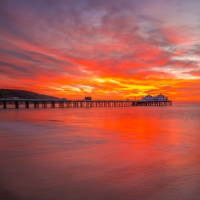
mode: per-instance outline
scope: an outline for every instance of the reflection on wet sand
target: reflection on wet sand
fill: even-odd
[[[72,200],[81,199],[101,200],[120,199],[152,200],[159,199],[169,200],[178,199],[200,199],[200,173],[199,160],[200,152],[199,148],[200,140],[199,132],[200,126],[199,121],[200,117],[198,108],[179,107],[163,108],[153,108],[135,108],[131,110],[126,108],[82,109],[54,110],[50,109],[44,110],[9,110],[1,112],[0,119],[0,175],[1,179],[0,194],[5,200],[9,199],[32,200],[38,199],[45,200],[57,199],[62,200],[68,199]]]

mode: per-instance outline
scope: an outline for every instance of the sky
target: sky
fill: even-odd
[[[82,99],[86,96],[90,96],[94,99],[139,99],[147,94],[156,95],[162,93],[170,99],[179,102],[200,102],[200,0],[98,0],[0,0],[0,88],[21,89],[71,99]]]

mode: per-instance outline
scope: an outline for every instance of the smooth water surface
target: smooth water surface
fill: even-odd
[[[176,105],[171,107],[146,107],[102,108],[87,108],[41,109],[0,109],[0,195],[3,199],[38,200],[127,200],[141,200],[145,199],[152,200],[192,200],[200,199],[200,106]]]

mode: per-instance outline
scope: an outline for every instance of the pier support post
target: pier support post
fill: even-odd
[[[47,102],[45,101],[46,102],[42,102],[42,108],[47,108]]]
[[[6,109],[6,101],[4,101],[3,104],[3,108]]]
[[[34,102],[34,108],[39,108],[39,102]]]
[[[51,107],[54,108],[55,108],[55,102],[51,102]]]
[[[25,103],[25,108],[29,108],[29,102],[27,100]]]
[[[19,102],[17,100],[15,103],[15,108],[18,109],[19,107]]]
[[[64,102],[59,102],[59,108],[64,108]]]

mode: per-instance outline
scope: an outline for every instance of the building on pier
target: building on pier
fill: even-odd
[[[93,99],[90,97],[85,97],[84,100],[87,100],[91,101]]]
[[[168,101],[168,97],[163,96],[165,95],[160,94],[156,96],[152,96],[148,94],[148,95],[142,98],[142,101]]]
[[[61,98],[62,101],[67,101],[67,99],[65,98]]]

